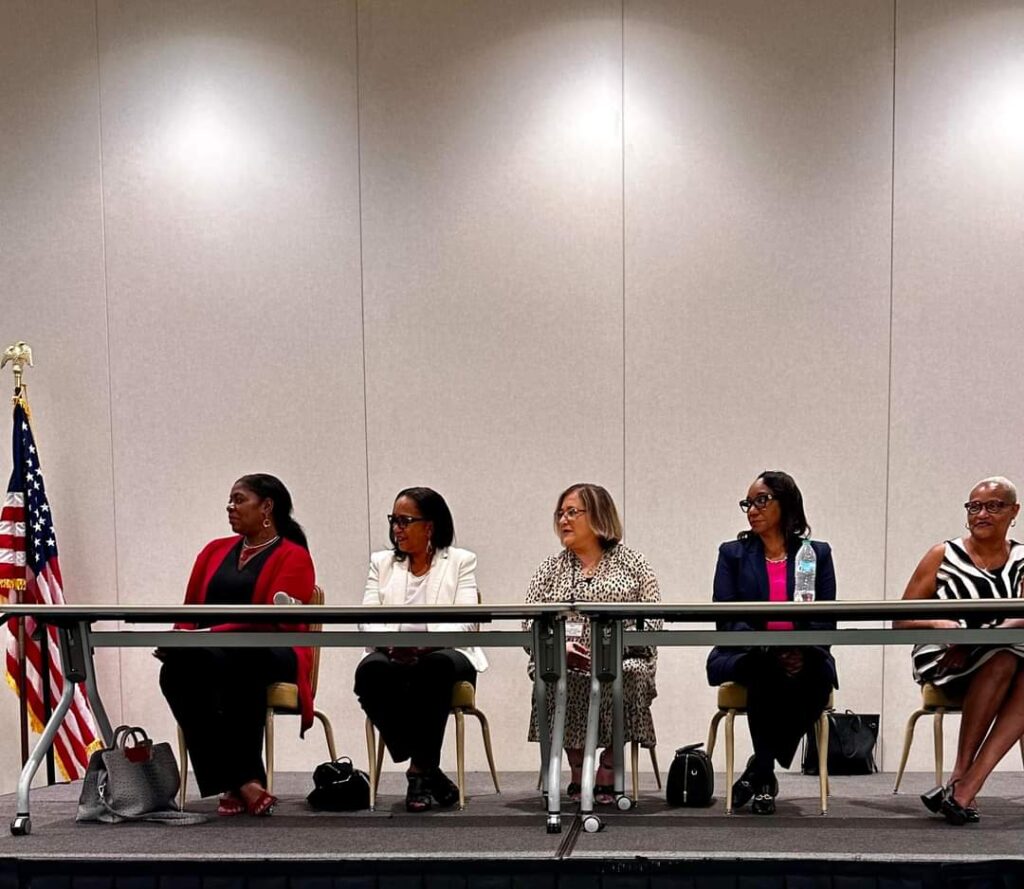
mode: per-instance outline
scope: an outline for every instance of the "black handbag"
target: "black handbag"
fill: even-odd
[[[666,784],[666,800],[672,806],[705,807],[712,803],[714,787],[714,773],[710,757],[701,748],[704,743],[697,743],[678,748],[670,767]]]
[[[864,775],[878,772],[874,751],[878,736],[879,714],[858,714],[848,710],[844,712],[829,712],[827,716],[829,723],[829,733],[827,757],[827,767],[829,775]],[[819,762],[815,731],[809,731],[806,737],[802,771],[806,775],[819,775]]]
[[[370,808],[370,782],[366,772],[356,769],[348,757],[342,757],[336,760],[323,763],[316,767],[313,774],[315,788],[307,797],[307,802],[315,809],[329,811],[353,811]]]

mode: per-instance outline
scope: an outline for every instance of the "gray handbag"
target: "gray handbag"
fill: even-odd
[[[76,820],[109,823],[140,820],[179,824],[197,824],[207,820],[205,815],[179,811],[174,803],[179,787],[179,772],[174,753],[166,741],[154,745],[142,727],[122,725],[115,730],[112,746],[93,753],[89,761],[83,783]]]

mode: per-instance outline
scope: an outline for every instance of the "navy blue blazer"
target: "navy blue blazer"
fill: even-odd
[[[763,544],[759,537],[752,535],[743,539],[723,543],[720,547],[714,582],[714,602],[770,601],[768,577]],[[707,674],[709,683],[714,686],[735,680],[736,663],[751,649],[744,647],[716,646],[709,654],[707,662]],[[835,574],[830,546],[825,542],[811,541],[817,557],[816,565],[815,592],[816,600],[836,600]],[[788,547],[787,572],[787,596],[792,602],[795,584],[795,557],[801,545],[801,540],[793,540]],[[833,687],[838,688],[838,684],[834,659],[828,646],[806,646],[822,654],[822,663],[831,679]],[[764,622],[754,623],[743,621],[717,621],[717,629],[730,631],[765,630]],[[810,621],[795,623],[796,628],[835,629],[835,622]]]

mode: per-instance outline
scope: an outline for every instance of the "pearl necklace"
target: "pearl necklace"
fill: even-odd
[[[276,535],[269,540],[259,544],[250,544],[243,538],[242,546],[243,554],[252,555],[258,550],[268,547],[280,539],[280,535]]]
[[[788,557],[787,555],[783,555],[782,557],[778,558],[771,558],[766,555],[765,558],[766,562],[773,564],[777,564],[786,562]]]

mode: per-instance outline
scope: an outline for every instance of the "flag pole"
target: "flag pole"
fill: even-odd
[[[29,754],[29,744],[25,631],[25,618],[20,616],[17,620],[17,647],[19,670],[18,687],[20,740],[22,764],[27,762]],[[25,388],[23,381],[23,373],[24,365],[33,366],[31,347],[23,341],[19,341],[6,348],[0,361],[0,370],[8,363],[13,363],[14,383],[14,391],[13,402],[16,404],[24,398]],[[11,593],[19,605],[22,601],[24,589],[13,589]]]

